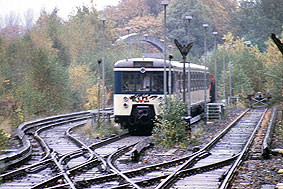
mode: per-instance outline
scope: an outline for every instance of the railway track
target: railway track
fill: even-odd
[[[247,110],[236,120],[226,128],[223,132],[197,153],[179,169],[162,181],[156,188],[166,188],[170,187],[175,188],[184,188],[188,187],[193,188],[226,188],[234,173],[237,167],[243,159],[251,143],[255,133],[266,111],[267,110]]]
[[[23,147],[16,152],[8,154],[1,158],[5,164],[0,164],[5,166],[6,168],[5,172],[2,174],[0,176],[2,182],[1,187],[8,188],[29,188],[36,183],[44,180],[49,177],[51,177],[56,174],[57,167],[56,166],[56,159],[54,156],[55,152],[49,145],[45,140],[41,133],[56,128],[55,130],[62,126],[76,124],[82,124],[89,116],[89,112],[79,112],[81,113],[76,113],[57,116],[49,117],[49,118],[34,120],[36,121],[27,122],[19,126],[18,133],[19,138],[21,138],[23,142]],[[59,137],[56,132],[50,132],[51,135],[53,135],[54,141]]]
[[[0,186],[6,188],[44,188],[48,187],[57,188],[76,188],[74,183],[89,178],[100,176],[107,173],[115,173],[123,178],[130,183],[132,182],[125,176],[114,168],[114,166],[110,167],[111,155],[119,149],[125,146],[131,146],[137,143],[145,137],[135,137],[127,135],[110,138],[88,146],[72,135],[71,130],[86,123],[86,120],[92,117],[89,112],[82,113],[84,114],[65,116],[65,115],[52,118],[43,119],[24,124],[20,129],[23,138],[26,137],[27,143],[31,145],[28,149],[30,152],[28,156],[24,159],[19,160],[18,155],[14,155],[14,160],[21,166],[13,167],[11,162],[7,169],[0,177],[3,183]],[[134,187],[136,185],[132,183]]]
[[[42,120],[29,125],[22,128],[32,146],[29,158],[25,161],[25,165],[19,166],[13,169],[9,169],[3,174],[0,177],[3,183],[0,186],[6,188],[117,188],[187,188],[185,187],[195,188],[201,187],[209,188],[225,187],[229,182],[234,170],[244,156],[254,133],[264,114],[264,110],[247,110],[201,150],[185,157],[166,162],[130,170],[118,161],[139,142],[143,140],[148,140],[147,137],[140,137],[124,135],[110,138],[88,146],[71,134],[72,129],[85,123],[85,121],[91,117],[89,112],[71,118],[67,116],[67,121],[60,117],[49,120]]]
[[[73,138],[69,133],[70,129],[84,124],[91,116],[91,112],[88,111],[82,112],[63,115],[50,117],[29,122],[27,122],[19,126],[18,135],[24,145],[18,151],[1,156],[1,165],[2,169],[6,169],[5,172],[0,175],[1,182],[3,182],[0,187],[9,188],[30,188],[36,184],[53,177],[60,172],[65,176],[64,180],[67,180],[71,186],[72,185],[67,172],[69,167],[73,167],[91,159],[93,159],[94,155],[89,148]]]
[[[254,133],[264,114],[264,111],[253,110],[245,112],[240,116],[212,141],[205,147],[198,152],[189,156],[171,161],[154,165],[144,167],[133,170],[123,170],[118,164],[120,163],[112,163],[116,168],[119,172],[119,170],[133,182],[137,185],[135,188],[167,188],[171,187],[176,188],[185,188],[192,187],[198,188],[202,182],[204,188],[205,188],[211,185],[211,188],[217,188],[226,177],[229,168],[233,167],[233,162],[239,162],[243,157],[252,139],[251,133]],[[93,178],[77,182],[76,185],[80,188],[132,188],[134,185],[118,181],[122,178],[117,173],[100,177]],[[200,182],[192,186],[192,180]],[[207,178],[211,179],[207,183],[203,183],[203,180],[207,180]],[[203,175],[204,171],[207,175]],[[195,178],[196,174],[199,178]],[[192,179],[189,181],[184,179]],[[229,180],[224,182],[228,183]]]

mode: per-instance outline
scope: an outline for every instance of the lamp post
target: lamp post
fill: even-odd
[[[128,60],[130,57],[130,44],[128,40]],[[128,38],[130,33],[131,28],[130,27],[126,27],[126,29],[128,33]]]
[[[188,117],[192,116],[191,115],[191,81],[190,66],[190,61],[189,52],[188,55],[188,109],[187,107],[188,111],[187,109],[188,113]],[[192,19],[192,16],[185,16],[185,19],[188,20],[188,43],[190,43],[190,23]]]
[[[185,66],[186,62],[186,58],[184,56],[183,61],[183,103],[186,103],[186,95],[185,97],[186,91],[186,84],[185,86],[186,79]]]
[[[249,58],[250,56],[249,55],[250,51],[249,53],[249,48],[251,44],[251,41],[244,41],[243,44],[246,45],[247,45],[247,53],[248,57],[247,58],[247,62],[249,62]],[[249,104],[249,107],[251,107],[251,104]],[[251,103],[251,102],[252,101],[248,102]]]
[[[223,94],[224,102],[226,105],[226,101],[225,88],[225,40],[227,40],[223,37],[222,39],[224,43],[223,44]]]
[[[102,61],[101,59],[98,59],[98,71],[97,73],[98,77],[97,75],[98,79],[97,77],[98,82],[97,95],[98,110],[97,116],[98,124],[100,124],[100,65]]]
[[[231,49],[233,44],[231,43],[229,43],[229,102],[227,102],[231,105],[232,92],[231,83]]]
[[[167,80],[166,71],[166,6],[168,6],[169,2],[170,1],[161,1],[161,5],[165,6],[164,7],[164,51],[163,49],[164,53],[163,51],[164,57],[164,79],[163,77],[164,83],[163,81],[164,89],[164,105],[166,106],[167,99],[166,95],[167,93],[167,89],[166,78]]]
[[[101,18],[101,20],[103,24],[103,37],[102,41],[103,45],[103,51],[102,66],[102,112],[103,110],[102,114],[103,114],[102,116],[104,117],[105,101],[105,24],[106,18]]]
[[[208,25],[209,24],[203,24],[204,30],[205,28],[204,39],[204,54],[205,52],[204,61],[204,65],[205,69],[204,74],[204,123],[206,126],[207,118],[207,114],[206,116],[207,111],[207,107],[205,106],[207,106],[206,99],[207,93],[206,95],[207,91],[207,70],[206,66],[207,52],[206,36]]]
[[[215,102],[217,102],[217,71],[216,56],[216,39],[218,32],[214,32],[212,33],[214,36],[214,78],[215,88],[214,86],[215,90]]]
[[[250,47],[251,45],[251,41],[244,41],[243,44],[246,45],[248,46],[246,47]],[[249,54],[249,48],[247,52],[248,52],[248,56]]]
[[[169,79],[168,83],[169,91],[168,89],[169,93],[169,97],[171,100],[172,88],[172,84],[171,86],[172,82],[172,72],[171,68],[172,70],[171,63],[172,58],[173,60],[173,55],[171,53],[172,45],[168,45],[169,53],[169,76],[168,81]]]

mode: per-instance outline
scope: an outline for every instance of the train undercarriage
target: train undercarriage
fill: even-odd
[[[128,129],[131,134],[136,135],[151,135],[153,129],[155,117],[156,116],[153,105],[134,105],[130,116],[115,116],[115,122],[120,124],[123,129]],[[199,103],[200,104],[196,104],[191,107],[191,116],[193,117],[202,114],[204,109],[203,104]]]

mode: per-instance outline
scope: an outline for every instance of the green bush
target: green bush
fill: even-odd
[[[0,150],[4,150],[5,149],[7,148],[8,144],[8,137],[4,132],[4,131],[0,129]],[[3,153],[0,151],[0,155],[1,154]]]
[[[187,109],[186,111],[186,106],[182,101],[182,100],[178,98],[173,98],[175,99],[168,99],[166,104],[167,105],[161,104],[160,109],[161,115],[155,119],[155,121],[153,131],[153,136],[155,143],[155,144],[164,146],[165,149],[171,148],[177,145],[183,148],[184,148],[187,141],[187,135],[185,131],[187,124],[180,118],[186,115]]]

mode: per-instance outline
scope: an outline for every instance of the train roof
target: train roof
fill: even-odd
[[[133,68],[139,67],[158,68],[163,68],[164,66],[164,59],[148,58],[134,58],[130,59],[126,59],[117,61],[114,65],[114,68]],[[172,68],[179,69],[183,69],[183,63],[176,61],[171,61],[171,64]],[[204,70],[205,68],[205,67],[200,65],[194,64],[191,63],[190,66],[191,69],[196,70]],[[168,69],[170,61],[168,60],[166,60],[166,66]],[[188,67],[188,64],[186,64],[186,67]]]

